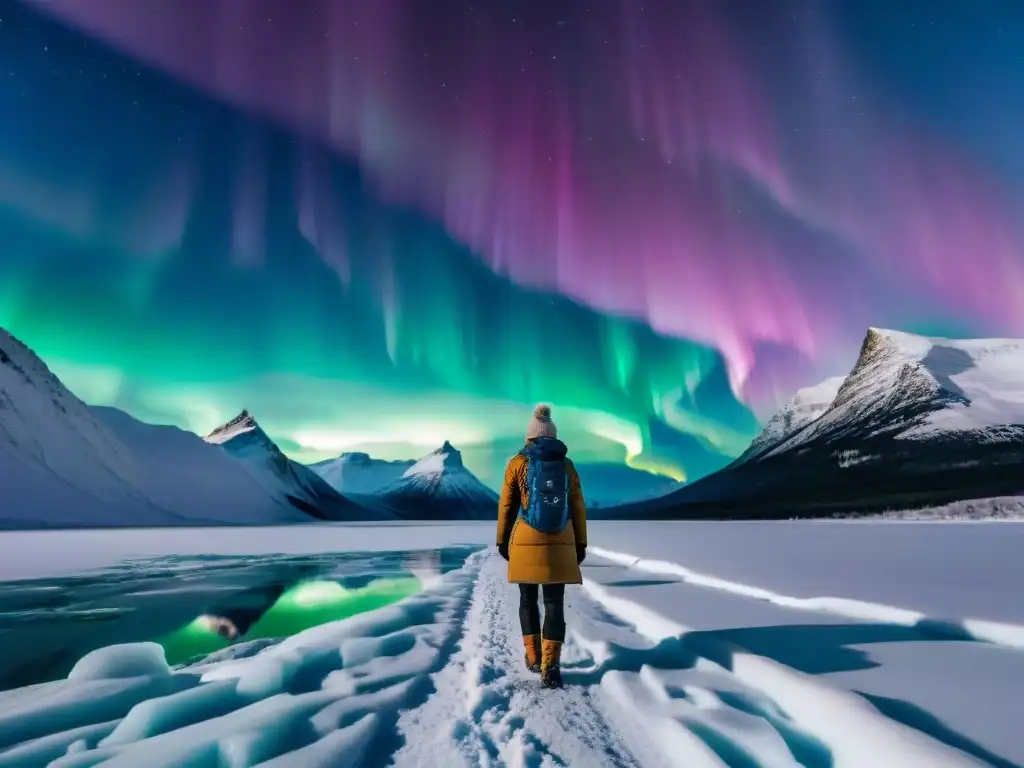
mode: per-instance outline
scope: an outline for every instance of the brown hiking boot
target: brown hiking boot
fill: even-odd
[[[525,659],[525,663],[528,671],[534,673],[539,673],[541,670],[541,635],[524,635]]]
[[[545,688],[562,688],[562,681],[560,669],[560,655],[562,643],[558,641],[543,639],[542,643],[541,666],[541,681]]]

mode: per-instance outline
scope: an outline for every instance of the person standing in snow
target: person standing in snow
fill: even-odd
[[[561,687],[560,654],[565,635],[564,604],[564,585],[582,583],[580,564],[585,557],[587,541],[585,504],[577,471],[567,456],[567,447],[557,436],[557,428],[551,417],[550,405],[540,404],[535,408],[526,432],[526,445],[507,464],[500,500],[497,529],[497,550],[508,563],[508,580],[520,587],[520,619],[524,640],[526,664],[530,671],[540,673],[544,687]],[[538,598],[543,589],[544,620],[541,628]]]

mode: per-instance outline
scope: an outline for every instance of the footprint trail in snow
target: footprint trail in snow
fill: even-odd
[[[616,730],[601,714],[599,692],[570,682],[561,690],[542,690],[537,675],[526,672],[518,623],[515,587],[505,582],[503,561],[492,557],[480,571],[458,652],[434,680],[438,692],[419,709],[406,714],[400,721],[407,745],[396,755],[395,767],[527,765],[615,767],[639,766]],[[570,635],[563,650],[563,666],[571,679],[573,667],[590,660]]]

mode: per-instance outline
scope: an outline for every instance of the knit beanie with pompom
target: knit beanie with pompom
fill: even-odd
[[[527,440],[543,437],[557,438],[557,428],[555,424],[551,419],[551,407],[546,404],[538,404],[535,408],[531,419],[528,425],[526,435]]]

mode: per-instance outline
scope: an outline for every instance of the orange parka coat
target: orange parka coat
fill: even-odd
[[[569,489],[569,520],[563,529],[556,533],[543,533],[528,525],[518,514],[528,506],[527,456],[519,453],[508,462],[498,508],[497,545],[509,544],[508,580],[513,583],[539,584],[582,583],[582,578],[576,555],[577,546],[587,547],[586,509],[578,474],[570,459],[565,460]]]

